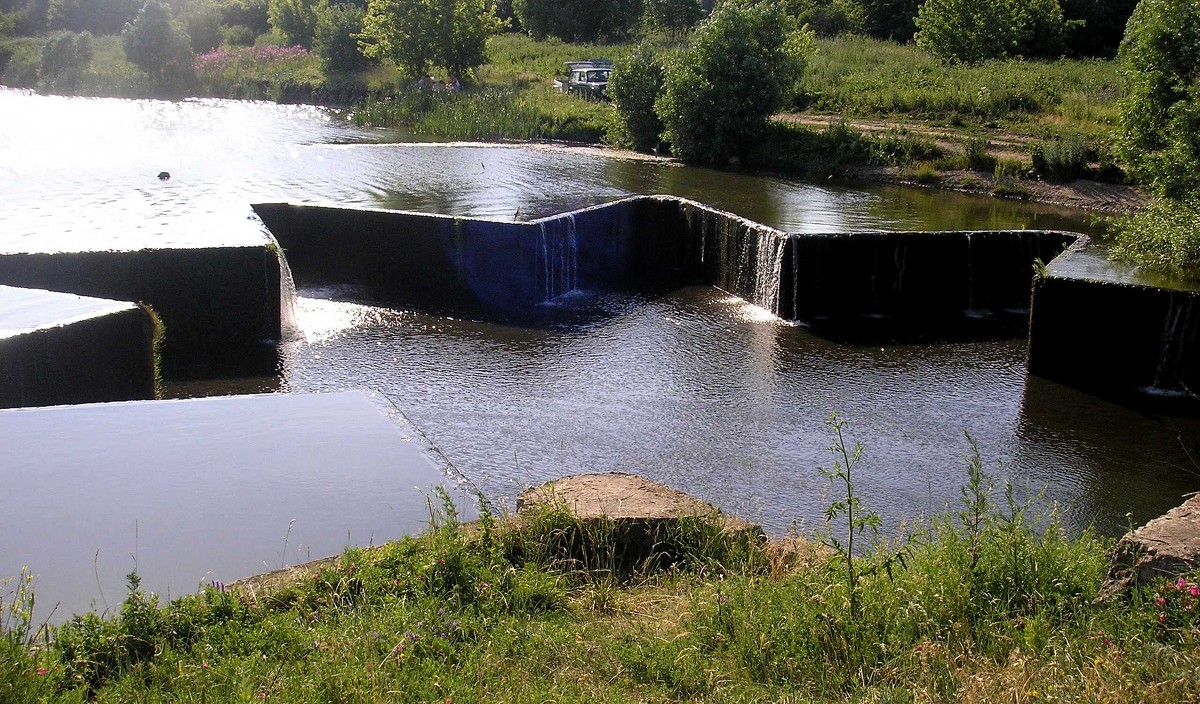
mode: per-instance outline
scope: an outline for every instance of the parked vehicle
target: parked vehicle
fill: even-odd
[[[566,77],[557,77],[554,81],[555,88],[561,92],[581,96],[591,101],[608,100],[607,86],[612,70],[612,61],[604,59],[592,59],[583,61],[566,62],[567,72]]]

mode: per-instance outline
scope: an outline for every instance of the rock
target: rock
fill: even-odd
[[[726,515],[713,505],[666,486],[630,473],[602,473],[577,475],[555,480],[541,486],[527,489],[517,497],[517,520],[533,516],[541,506],[562,504],[581,522],[580,539],[605,540],[605,549],[612,549],[620,570],[652,561],[661,564],[669,563],[682,556],[674,553],[677,547],[687,551],[690,538],[681,531],[681,519],[689,517],[708,517],[734,540],[760,544],[765,539],[761,527],[739,518]],[[591,529],[601,523],[605,524],[603,529]]]
[[[1098,599],[1105,600],[1125,593],[1137,585],[1144,584],[1161,577],[1173,577],[1200,568],[1200,494],[1191,497],[1181,505],[1122,537],[1115,548],[1110,567]]]

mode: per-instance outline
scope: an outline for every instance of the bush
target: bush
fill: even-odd
[[[209,0],[201,0],[191,4],[181,18],[185,29],[189,35],[190,43],[193,53],[200,54],[211,50],[220,45],[223,38],[219,8]]]
[[[672,58],[665,70],[664,90],[654,107],[665,127],[664,137],[672,146],[672,153],[688,161],[712,164],[726,164],[734,157],[745,159],[766,131],[768,117],[783,104],[784,98],[800,77],[813,45],[812,31],[794,30],[789,18],[775,4],[744,5],[730,2],[719,7],[697,30],[691,44]]]
[[[365,13],[363,9],[353,4],[346,3],[331,5],[321,10],[318,16],[314,41],[314,49],[321,59],[324,69],[328,72],[353,72],[369,65],[373,62],[359,51],[357,35],[361,32]]]
[[[127,24],[122,34],[125,55],[127,59],[149,75],[153,89],[161,93],[176,94],[186,91],[192,81],[192,62],[193,56],[188,35],[171,17],[169,7],[160,0],[148,0],[131,24]]]
[[[1193,197],[1181,200],[1164,197],[1156,198],[1144,209],[1135,215],[1117,219],[1112,225],[1113,242],[1109,252],[1114,259],[1140,265],[1152,270],[1164,272],[1192,279],[1200,279],[1200,198]]]
[[[647,43],[642,43],[627,56],[614,62],[614,68],[608,87],[608,92],[616,111],[616,119],[610,132],[610,141],[618,145],[642,151],[655,151],[662,144],[661,134],[664,128],[662,121],[654,109],[654,104],[663,87],[664,73],[662,56],[659,50]]]
[[[454,76],[462,76],[486,62],[486,42],[489,37],[499,32],[502,27],[491,3],[483,0],[370,0],[361,37],[363,54],[373,58],[389,57],[413,77],[424,75],[431,65],[440,66]]]
[[[231,46],[253,46],[255,42],[255,35],[251,28],[245,25],[235,25],[228,27],[221,27],[221,33],[222,39],[221,43]]]
[[[1127,95],[1121,102],[1121,127],[1119,152],[1130,174],[1160,194],[1176,200],[1185,198],[1200,189],[1200,4],[1192,0],[1142,0],[1132,15],[1119,55],[1126,77]]]
[[[787,12],[794,17],[798,26],[808,25],[818,37],[832,37],[844,34],[856,34],[862,31],[864,23],[863,7],[855,0],[786,0],[784,6]]]
[[[78,88],[84,74],[91,64],[94,55],[92,36],[88,31],[78,34],[64,31],[52,34],[43,45],[41,55],[39,89],[49,92],[72,92]]]
[[[1074,180],[1084,173],[1087,165],[1088,149],[1084,139],[1080,134],[1052,140],[1035,145],[1032,150],[1032,165],[1035,172],[1052,180],[1064,182]]]
[[[285,44],[302,46],[306,49],[312,49],[318,18],[318,2],[314,0],[269,0],[268,9],[268,19],[271,29],[282,36]]]
[[[973,63],[1012,56],[1050,57],[1062,55],[1067,26],[1057,0],[996,0],[988,2],[973,0],[927,0],[920,8],[915,20],[917,45],[944,60]]]

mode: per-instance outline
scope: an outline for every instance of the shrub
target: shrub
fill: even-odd
[[[1114,259],[1138,264],[1147,268],[1195,279],[1200,278],[1200,199],[1193,197],[1181,200],[1164,197],[1155,198],[1146,208],[1134,215],[1118,219],[1112,225],[1113,243],[1109,250]]]
[[[1032,167],[1035,172],[1052,180],[1066,182],[1077,178],[1086,170],[1088,151],[1084,138],[1078,134],[1067,137],[1046,141],[1034,146],[1032,150]]]
[[[915,20],[917,45],[944,60],[971,63],[1012,56],[1061,56],[1067,26],[1057,0],[995,0],[987,3],[974,0],[927,0],[920,8]]]
[[[188,35],[171,17],[169,7],[160,0],[148,0],[131,24],[127,24],[122,34],[125,55],[127,59],[149,75],[153,89],[161,93],[179,93],[185,91],[192,80],[192,62],[193,56]]]
[[[1184,198],[1200,189],[1200,4],[1192,0],[1142,0],[1132,15],[1120,53],[1120,60],[1126,75],[1127,95],[1121,102],[1119,152],[1130,174],[1160,194],[1173,199]]]
[[[629,55],[614,62],[614,68],[608,87],[608,93],[616,110],[616,119],[610,132],[610,142],[642,151],[654,151],[661,145],[662,121],[654,109],[654,104],[663,87],[664,77],[662,56],[659,50],[647,43],[641,43]]]
[[[87,32],[77,34],[65,31],[52,34],[43,45],[41,55],[39,89],[46,91],[74,91],[78,86],[84,74],[90,66],[93,58],[93,50],[92,35]]]
[[[713,164],[726,164],[734,157],[745,158],[765,133],[768,117],[782,105],[785,96],[800,76],[814,44],[811,31],[795,30],[788,17],[774,4],[743,5],[730,1],[720,7],[698,28],[690,45],[671,59],[666,66],[663,92],[654,107],[665,127],[664,136],[677,156],[689,161]]]
[[[255,36],[251,28],[245,25],[235,25],[221,28],[222,43],[232,46],[252,46],[255,41]]]
[[[365,10],[353,4],[344,3],[331,5],[322,9],[318,16],[314,41],[314,48],[327,72],[352,72],[363,68],[373,62],[359,51],[357,35],[362,31]]]
[[[314,0],[269,0],[268,9],[268,20],[272,31],[280,34],[286,44],[302,46],[306,49],[312,49],[318,18],[318,2]]]
[[[993,171],[996,167],[997,162],[996,157],[989,152],[991,145],[986,138],[968,138],[964,144],[965,150],[964,155],[968,168],[985,171]]]
[[[190,43],[193,53],[203,53],[211,50],[222,43],[223,36],[220,24],[220,10],[211,0],[202,0],[190,4],[181,19],[190,39]]]
[[[807,25],[820,37],[832,37],[844,34],[861,33],[864,23],[864,15],[861,5],[855,0],[785,0],[784,5],[787,12],[793,16],[798,25]]]
[[[484,0],[370,0],[361,36],[363,54],[373,58],[389,57],[412,76],[424,75],[431,64],[443,67],[452,75],[461,76],[486,62],[486,40],[503,28],[491,3]]]

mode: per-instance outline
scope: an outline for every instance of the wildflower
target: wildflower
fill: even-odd
[[[1187,585],[1187,581],[1183,577],[1179,577],[1175,584],[1175,589],[1182,591]]]
[[[1165,623],[1165,613],[1160,613],[1158,617],[1158,621],[1161,623]]]
[[[1200,597],[1200,586],[1194,584],[1189,587],[1188,593],[1193,597]]]
[[[36,675],[40,676],[44,676],[48,674],[48,672],[47,668],[43,667],[39,667],[36,671]]]
[[[1166,602],[1165,597],[1160,595],[1155,598],[1154,602],[1156,606],[1160,607],[1164,606]]]

